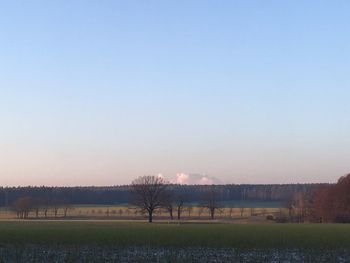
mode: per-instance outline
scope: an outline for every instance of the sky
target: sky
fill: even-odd
[[[7,186],[29,185],[112,185],[127,184],[140,175],[160,175],[172,181],[219,183],[286,183],[333,182],[350,171],[350,77],[350,1],[259,1],[206,1],[202,0],[152,1],[107,0],[99,1],[77,0],[28,1],[0,0],[0,185]]]

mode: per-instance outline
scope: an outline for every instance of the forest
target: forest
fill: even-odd
[[[123,185],[125,186],[92,187],[35,187],[31,186],[25,187],[0,187],[0,206],[7,206],[11,204],[17,199],[28,196],[35,198],[65,202],[78,205],[85,204],[107,205],[114,204],[124,204],[130,202],[130,185]],[[310,192],[323,186],[327,186],[327,184],[289,184],[243,185],[230,184],[228,185],[217,185],[216,189],[218,193],[218,201],[222,202],[229,201],[260,201],[264,202],[275,201],[286,202],[292,198],[296,193],[305,193]],[[202,194],[208,189],[209,185],[169,185],[169,189],[175,192],[186,194],[187,202],[196,203],[200,202]]]

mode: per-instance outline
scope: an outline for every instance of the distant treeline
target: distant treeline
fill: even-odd
[[[30,197],[35,198],[49,200],[63,200],[68,203],[73,204],[93,204],[100,205],[123,204],[128,203],[130,199],[130,186],[124,186],[96,187],[0,187],[0,206],[7,206],[11,204],[19,198],[30,196]],[[324,184],[281,184],[259,185],[233,185],[220,185],[216,187],[219,193],[219,201],[288,201],[297,193],[304,193],[311,192],[322,186],[327,186]],[[188,202],[200,202],[202,194],[207,190],[208,186],[202,185],[171,185],[170,187],[173,191],[186,194]]]

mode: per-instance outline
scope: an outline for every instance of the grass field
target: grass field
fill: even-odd
[[[349,262],[350,256],[350,225],[324,224],[232,224],[198,223],[175,224],[157,223],[149,224],[141,222],[115,221],[19,221],[0,221],[0,262],[60,262],[183,262],[286,262]]]
[[[225,248],[229,247],[240,248],[350,248],[350,225],[331,224],[327,225],[301,224],[205,224],[162,224],[158,223],[152,224],[141,223],[119,222],[55,221],[1,221],[0,226],[0,243],[11,243],[18,244],[22,243],[39,244],[87,244],[110,245],[123,247],[136,246],[165,247],[217,247]]]

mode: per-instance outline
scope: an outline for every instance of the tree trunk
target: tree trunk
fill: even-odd
[[[181,214],[181,209],[182,208],[178,207],[177,212],[177,219],[180,220]]]
[[[153,219],[153,211],[149,210],[148,213],[149,213],[148,222],[151,223],[152,223]]]
[[[169,209],[170,219],[173,220],[173,210],[171,209],[170,211]]]
[[[213,220],[214,218],[215,210],[213,209],[210,210],[211,219]]]

